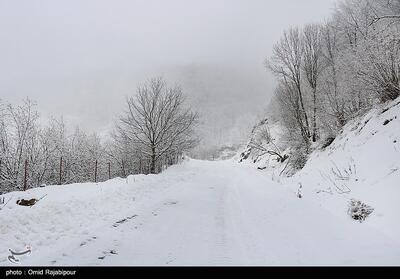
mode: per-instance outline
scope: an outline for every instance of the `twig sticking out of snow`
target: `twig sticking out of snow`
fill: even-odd
[[[327,190],[322,190],[320,189],[316,191],[317,194],[322,193],[326,193],[332,195],[333,195],[333,192],[330,186]]]
[[[330,176],[325,174],[321,171],[319,171],[320,174],[322,178],[326,181],[331,183],[335,188],[334,188],[338,194],[347,194],[351,192],[351,190],[348,186],[343,184],[341,185],[342,187],[339,186]]]
[[[48,195],[46,193],[45,195],[38,199],[35,203],[35,204],[45,197]],[[30,206],[31,208],[34,204],[33,204]]]
[[[290,157],[288,161],[287,159],[287,162],[285,166],[282,170],[279,175],[280,176],[283,174],[290,162]]]
[[[336,162],[331,161],[334,166],[334,169],[332,166],[331,171],[332,173],[336,179],[337,180],[343,180],[348,181],[353,176],[357,173],[355,164],[353,158],[350,159],[353,164],[349,164],[349,167],[342,170],[334,163]]]
[[[299,183],[299,187],[297,192],[297,196],[298,198],[302,198],[303,196],[302,195],[301,188],[302,190],[302,185],[303,184]]]
[[[12,198],[9,198],[8,200],[0,209],[1,210],[10,202]],[[4,197],[3,199],[3,204],[4,202]]]

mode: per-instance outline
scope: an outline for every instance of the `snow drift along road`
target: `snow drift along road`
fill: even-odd
[[[32,255],[20,258],[22,265],[359,265],[400,265],[400,244],[375,228],[356,222],[346,215],[335,215],[310,200],[297,198],[293,191],[271,181],[269,177],[251,167],[228,161],[213,162],[192,160],[187,160],[180,165],[172,167],[160,175],[143,175],[131,176],[126,179],[114,179],[100,184],[79,184],[63,186],[53,186],[6,194],[5,199],[13,198],[0,212],[0,265],[13,265],[7,260],[8,248],[23,250],[26,245],[32,245]],[[48,195],[32,208],[15,205],[15,199]]]

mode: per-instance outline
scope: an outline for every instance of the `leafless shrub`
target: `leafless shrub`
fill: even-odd
[[[358,200],[352,199],[351,200],[349,203],[348,214],[350,215],[352,219],[359,221],[360,223],[364,221],[374,210],[372,207]]]

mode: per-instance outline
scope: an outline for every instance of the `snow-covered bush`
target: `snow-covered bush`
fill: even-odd
[[[305,146],[303,145],[298,145],[290,151],[290,165],[293,173],[303,168],[308,160],[309,152]]]
[[[352,219],[357,220],[361,223],[362,222],[372,213],[374,209],[370,206],[358,200],[352,199],[349,204],[348,214],[350,215]]]
[[[336,138],[331,136],[326,138],[322,141],[321,149],[324,149],[328,147],[332,144],[335,139]]]

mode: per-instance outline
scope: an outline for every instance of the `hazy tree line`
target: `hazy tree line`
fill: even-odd
[[[198,141],[193,130],[199,116],[185,106],[183,92],[178,86],[170,87],[160,78],[156,78],[138,87],[137,93],[134,97],[126,98],[126,110],[121,113],[110,136],[104,139],[95,133],[89,134],[78,128],[72,131],[68,131],[62,118],[52,118],[45,124],[41,123],[36,104],[28,98],[18,105],[12,105],[0,100],[0,193],[34,187],[49,185],[102,181],[115,177],[125,177],[132,174],[161,172],[165,167],[177,163],[182,154],[196,145]]]
[[[284,127],[286,144],[292,149],[293,165],[301,169],[310,151],[318,145],[331,141],[348,121],[365,112],[376,104],[396,99],[400,94],[400,0],[348,0],[340,2],[327,22],[310,24],[302,27],[293,27],[285,31],[280,39],[274,46],[272,55],[266,62],[266,66],[279,80],[271,106],[274,110],[274,116]]]

